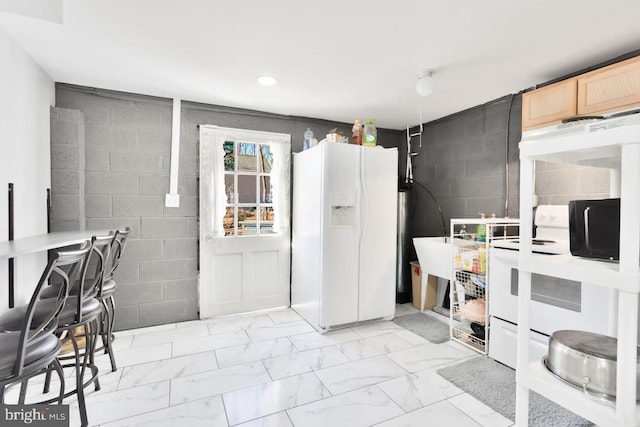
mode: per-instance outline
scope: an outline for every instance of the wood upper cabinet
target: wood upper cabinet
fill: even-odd
[[[522,94],[522,127],[523,131],[532,129],[560,122],[566,118],[575,116],[577,112],[576,102],[577,96],[577,78],[572,78]]]
[[[587,73],[578,77],[578,102],[577,111],[579,115],[588,115],[606,113],[629,108],[640,104],[640,56]]]

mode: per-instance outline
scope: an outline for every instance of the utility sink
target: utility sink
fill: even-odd
[[[431,308],[437,294],[437,276],[446,279],[450,279],[451,273],[451,245],[449,241],[449,237],[419,237],[412,240],[414,244],[422,272],[421,283],[421,293],[420,310],[424,312],[426,300],[429,299],[428,308]],[[429,283],[429,291],[427,288],[427,283]],[[428,292],[430,297],[426,296]]]
[[[427,274],[447,279],[450,279],[451,273],[451,245],[449,241],[449,237],[415,237],[413,241],[424,278]]]

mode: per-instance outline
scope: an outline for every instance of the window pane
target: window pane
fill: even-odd
[[[227,198],[227,203],[232,205],[235,201],[234,175],[230,174],[225,174],[225,191]]]
[[[260,176],[260,203],[272,203],[272,187],[269,176]]]
[[[257,177],[254,175],[238,175],[238,203],[257,203],[256,186],[256,181]]]
[[[238,209],[238,235],[257,235],[257,228],[256,207],[243,207]]]
[[[238,142],[238,150],[237,154],[238,170],[241,171],[257,171],[257,167],[256,144],[243,142]]]
[[[260,156],[259,161],[260,171],[263,172],[270,173],[272,169],[273,161],[273,156],[271,151],[271,147],[268,145],[260,145]]]
[[[225,232],[225,236],[233,236],[234,234],[235,223],[234,218],[234,207],[230,207],[226,209],[226,213],[223,219],[223,227]]]
[[[261,207],[260,210],[260,234],[275,234],[273,230],[274,211],[274,207]]]
[[[223,144],[223,148],[225,153],[224,156],[224,163],[225,171],[234,171],[235,160],[234,155],[234,141],[225,141]]]

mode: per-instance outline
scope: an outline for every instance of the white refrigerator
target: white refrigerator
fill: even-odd
[[[398,153],[396,148],[368,147],[337,143],[324,143],[294,155],[293,194],[292,279],[291,297],[293,309],[321,332],[368,320],[393,318],[395,311],[397,192],[397,171]]]

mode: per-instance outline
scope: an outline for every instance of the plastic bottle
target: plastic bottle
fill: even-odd
[[[352,144],[361,145],[362,145],[362,139],[363,127],[360,121],[361,120],[355,120],[354,124],[352,128]]]
[[[305,150],[311,147],[312,145],[313,136],[313,132],[310,128],[306,128],[308,129],[304,132],[304,137],[303,150]]]
[[[367,146],[377,146],[377,131],[375,126],[373,120],[369,120],[365,125],[363,130],[363,134],[362,145]]]
[[[476,227],[476,240],[482,242],[486,241],[486,224],[482,223]],[[485,215],[483,212],[481,215],[481,219],[485,219]]]
[[[480,247],[478,250],[478,269],[480,274],[485,274],[486,272],[486,268],[487,252],[485,247]]]

